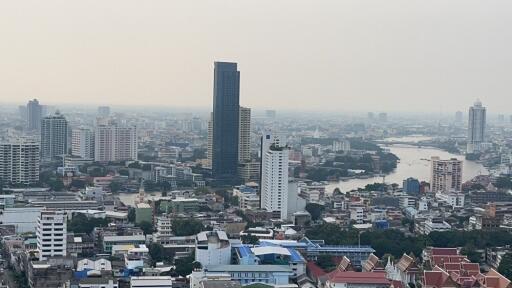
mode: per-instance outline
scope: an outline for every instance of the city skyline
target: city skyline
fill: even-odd
[[[153,5],[136,5],[130,1],[94,2],[87,4],[71,4],[64,1],[47,1],[43,4],[33,1],[4,3],[0,13],[2,23],[0,31],[9,45],[2,47],[0,62],[4,68],[0,73],[0,103],[23,103],[35,97],[51,105],[63,103],[76,104],[187,107],[208,107],[212,88],[211,69],[214,61],[230,61],[238,63],[245,76],[241,79],[242,106],[278,109],[380,111],[461,111],[480,97],[490,111],[505,113],[511,89],[506,76],[510,74],[510,34],[507,30],[512,4],[505,1],[479,2],[471,1],[433,2],[426,6],[415,1],[371,1],[371,5],[361,5],[356,1],[313,3],[309,1],[273,3],[269,5],[255,5],[224,1],[199,5],[188,2],[157,2]]]

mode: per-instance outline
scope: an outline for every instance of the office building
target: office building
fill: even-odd
[[[266,118],[270,119],[274,119],[276,118],[276,114],[277,114],[275,110],[265,110],[265,114]]]
[[[251,119],[251,109],[244,107],[240,107],[239,114],[240,114],[239,121],[239,154],[238,152],[239,162],[242,163],[247,162],[251,160]]]
[[[94,133],[92,130],[84,128],[72,129],[72,141],[71,145],[72,155],[80,157],[84,159],[94,159],[94,152],[95,148]]]
[[[238,160],[239,128],[239,97],[240,73],[237,69],[237,63],[215,62],[214,77],[213,116],[212,163],[212,172],[214,177],[218,180],[232,181],[237,178]]]
[[[381,113],[379,113],[378,116],[378,120],[381,122],[387,122],[388,115],[386,114],[388,113],[383,112]]]
[[[469,108],[468,136],[467,143],[467,153],[477,153],[481,151],[481,146],[485,141],[486,115],[486,109],[478,99],[471,108]]]
[[[286,220],[288,212],[288,160],[288,147],[283,144],[279,144],[275,142],[266,148],[262,156],[261,197],[262,208],[270,212],[273,212],[274,217]],[[272,136],[267,134],[265,137],[269,136],[269,139],[265,139],[262,143],[266,143]]]
[[[420,193],[420,183],[418,179],[411,177],[404,180],[403,181],[403,192],[408,194],[411,195],[416,195]]]
[[[230,264],[231,260],[231,245],[229,239],[224,231],[204,231],[196,235],[195,260],[200,263],[203,267],[207,265],[226,265]]]
[[[119,126],[114,123],[106,123],[97,126],[95,133],[95,149],[94,153],[95,161],[103,162],[131,160],[137,160],[137,143],[136,127],[127,127]]]
[[[108,106],[99,106],[98,109],[98,115],[101,117],[108,117],[110,114],[110,107]]]
[[[41,156],[43,160],[53,160],[64,157],[68,152],[68,140],[69,142],[68,134],[69,130],[68,123],[64,116],[57,111],[54,115],[45,117],[41,122]]]
[[[48,259],[49,257],[66,256],[67,230],[67,218],[65,212],[61,211],[42,211],[38,219],[36,232],[37,238],[37,247],[39,254],[39,259],[42,261]]]
[[[8,143],[0,143],[0,177],[5,184],[21,184],[28,185],[36,183],[39,181],[40,149],[39,144],[33,141],[25,140],[18,140]]]
[[[431,191],[435,193],[442,193],[457,192],[461,191],[463,162],[460,160],[454,158],[447,160],[442,160],[438,157],[431,157]]]
[[[208,132],[207,141],[207,157],[206,168],[211,169],[212,169],[213,148],[213,113],[210,113],[210,117],[208,121],[207,128]]]
[[[39,130],[40,128],[42,116],[42,107],[39,103],[37,99],[32,99],[34,100],[29,101],[26,107],[27,125],[28,130]]]

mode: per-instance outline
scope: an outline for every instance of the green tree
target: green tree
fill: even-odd
[[[191,274],[194,269],[202,268],[200,263],[195,261],[195,257],[194,255],[190,255],[190,256],[175,259],[175,270],[176,274],[181,275],[179,276],[185,277]]]
[[[259,239],[255,236],[250,234],[248,235],[242,235],[241,238],[242,243],[245,244],[257,245],[259,243]]]
[[[159,262],[163,261],[164,255],[164,247],[160,244],[154,242],[150,244],[148,248],[149,250],[149,254],[151,258],[152,266],[155,266],[156,263]]]
[[[466,245],[461,249],[461,254],[464,255],[466,255],[470,261],[475,263],[479,263],[482,261],[482,257],[481,253],[477,251],[475,246],[472,244],[470,243]]]
[[[120,183],[116,181],[112,181],[109,185],[109,187],[110,191],[114,193],[119,192],[121,188],[121,184]]]
[[[141,228],[146,236],[153,233],[154,231],[152,223],[151,223],[147,221],[141,221],[137,226]]]
[[[204,228],[203,224],[199,221],[194,219],[177,219],[172,222],[172,229],[175,235],[178,236],[188,236],[197,234],[205,229]]]
[[[76,213],[73,217],[68,223],[67,228],[68,231],[76,233],[86,233],[88,234],[92,232],[95,227],[106,227],[109,222],[107,219],[95,218],[88,218],[85,214],[81,213]]]
[[[133,207],[129,207],[128,212],[128,217],[127,215],[128,220],[130,223],[134,223],[135,222],[136,214],[135,209]]]
[[[333,260],[331,255],[319,255],[317,258],[316,264],[323,269],[327,271],[329,271],[333,270],[336,266],[336,265]]]
[[[498,272],[509,279],[512,279],[512,252],[507,252],[502,258],[498,268]]]
[[[309,212],[311,216],[313,221],[319,220],[325,208],[323,205],[315,203],[308,203],[305,207],[306,211]]]

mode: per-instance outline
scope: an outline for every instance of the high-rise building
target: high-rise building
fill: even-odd
[[[386,122],[388,117],[387,113],[383,112],[381,113],[379,113],[378,116],[378,120],[381,122]]]
[[[32,99],[34,100],[29,101],[27,105],[26,111],[27,121],[27,128],[30,130],[39,130],[40,128],[42,116],[42,107],[37,99]]]
[[[281,136],[277,134],[266,133],[263,137],[262,142],[261,191],[261,208],[273,213],[275,218],[287,219],[288,209],[288,161],[289,163],[288,155],[289,149],[283,142]]]
[[[404,180],[403,181],[403,192],[408,194],[411,195],[418,195],[420,192],[420,183],[418,179],[410,177]]]
[[[274,119],[276,118],[276,114],[277,114],[275,110],[266,110],[265,113],[266,118],[270,119]]]
[[[207,130],[208,128],[207,145],[207,163],[206,168],[211,169],[212,169],[213,148],[213,113],[210,113],[210,117],[208,121],[208,125]]]
[[[480,152],[482,143],[485,141],[486,115],[486,109],[478,99],[471,108],[469,108],[468,138],[467,143],[467,153],[471,153]]]
[[[367,115],[368,120],[373,121],[375,117],[373,112],[368,112]]]
[[[462,185],[462,181],[463,161],[453,158],[448,160],[442,160],[438,157],[431,157],[431,191],[435,193],[441,193],[460,192]]]
[[[41,121],[41,155],[43,160],[53,160],[58,157],[62,157],[68,153],[69,130],[68,123],[64,116],[63,117],[58,110],[54,115],[45,117]]]
[[[251,130],[251,109],[244,107],[240,107],[239,130],[239,151],[238,155],[240,163],[247,162],[251,160],[251,134],[250,136]]]
[[[94,133],[91,129],[82,128],[72,129],[72,139],[71,143],[72,149],[72,155],[80,157],[84,159],[94,159],[94,152],[95,148]]]
[[[67,232],[67,218],[65,212],[61,211],[41,211],[40,217],[38,218],[36,231],[37,241],[37,249],[39,253],[39,260],[46,260],[50,257],[66,256]]]
[[[458,123],[462,123],[463,121],[463,112],[461,111],[457,111],[455,114],[455,122]]]
[[[37,183],[39,179],[40,151],[40,145],[34,141],[24,140],[18,140],[7,143],[0,143],[0,179],[6,184],[21,184],[28,185]]]
[[[101,117],[108,117],[110,114],[110,107],[108,106],[99,106],[98,109],[98,115]]]
[[[240,73],[237,69],[237,63],[219,62],[215,62],[214,75],[213,116],[212,163],[212,169],[213,175],[217,180],[226,181],[236,181],[237,177],[238,161],[239,127],[239,95]]]
[[[118,126],[116,123],[100,124],[96,128],[94,140],[95,143],[94,156],[95,161],[104,162],[131,160],[137,160],[137,142],[136,127],[130,127]]]

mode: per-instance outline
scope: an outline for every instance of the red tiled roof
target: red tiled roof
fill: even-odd
[[[308,261],[306,265],[306,268],[312,277],[317,278],[326,274],[328,273],[325,271],[320,267],[313,261]]]
[[[335,270],[329,274],[329,281],[336,283],[364,284],[381,284],[388,285],[392,282],[386,278],[386,272],[365,272],[343,271]]]

